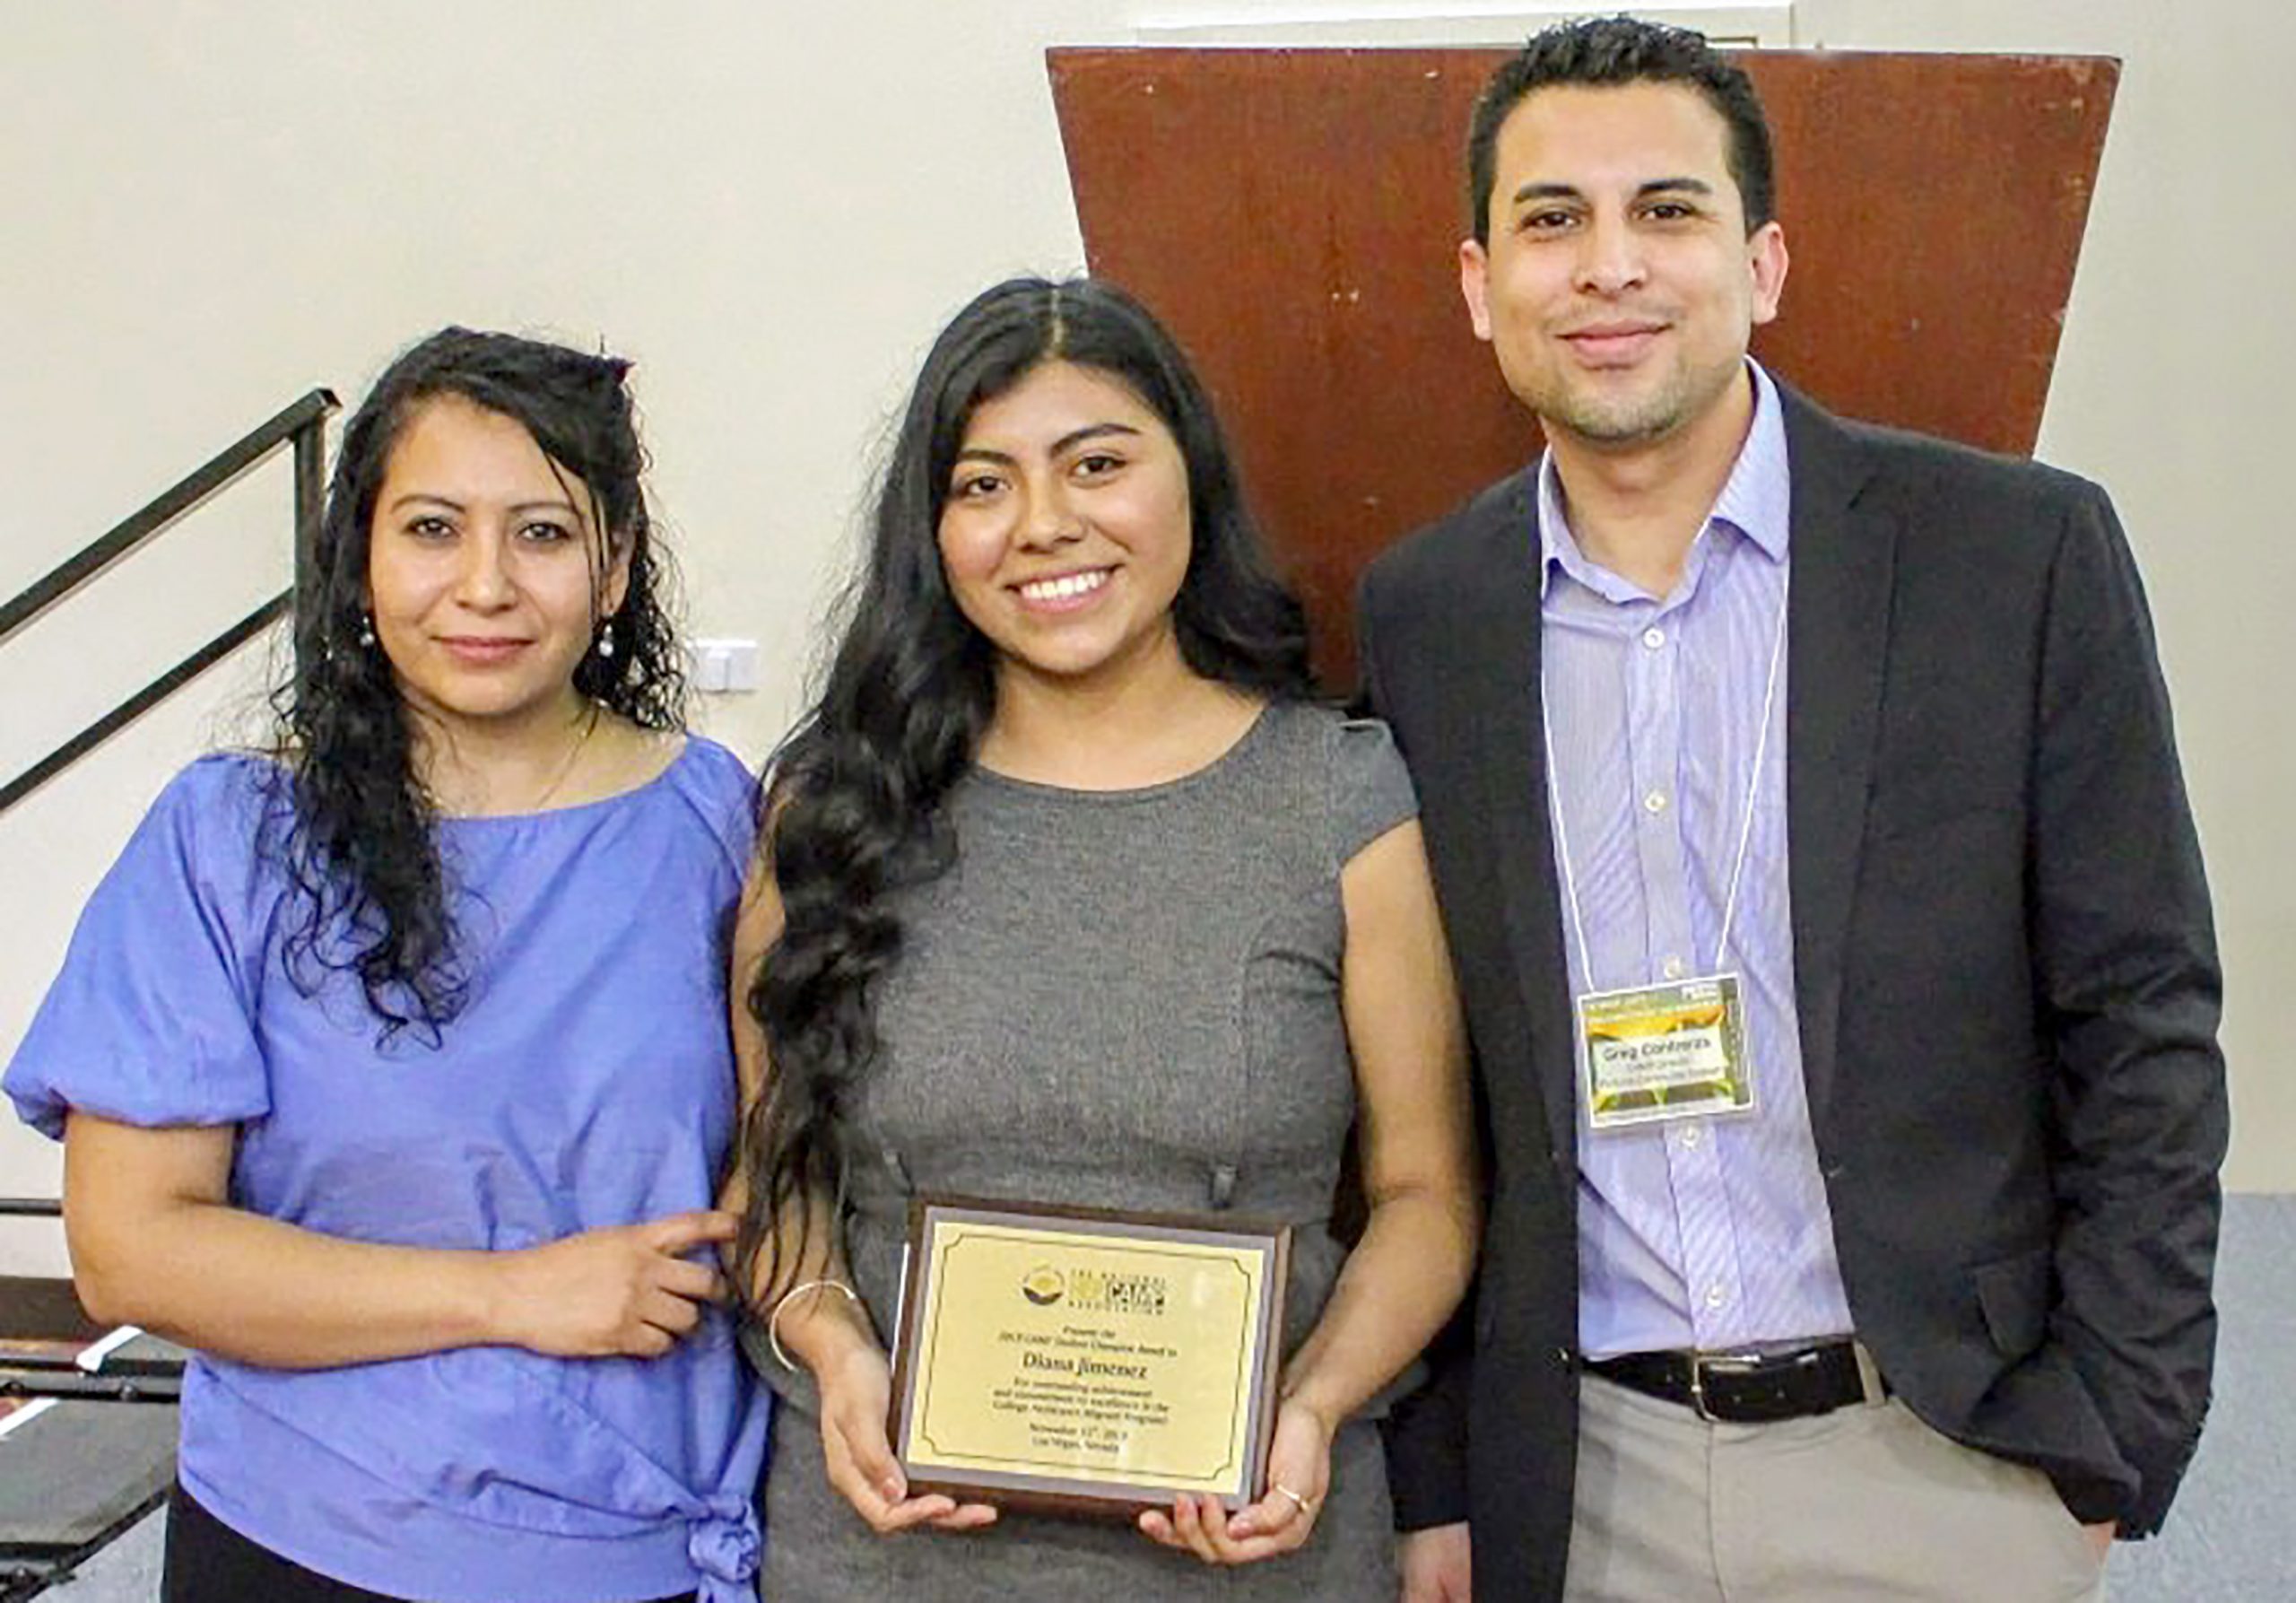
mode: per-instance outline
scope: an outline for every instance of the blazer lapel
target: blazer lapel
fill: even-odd
[[[1564,1165],[1566,1180],[1575,1176],[1576,1093],[1573,1078],[1574,1041],[1562,935],[1561,898],[1553,857],[1542,717],[1540,571],[1535,518],[1535,471],[1527,469],[1492,502],[1476,543],[1482,549],[1474,607],[1458,637],[1471,659],[1465,682],[1478,688],[1476,749],[1486,755],[1477,765],[1484,788],[1484,815],[1495,849],[1492,871],[1530,1038],[1525,1059],[1535,1065],[1554,1153]]]
[[[1836,1074],[1844,941],[1861,854],[1884,671],[1897,528],[1892,517],[1857,503],[1871,470],[1857,440],[1828,415],[1782,386],[1793,484],[1791,524],[1792,597],[1788,622],[1787,771],[1789,846],[1796,995],[1812,1125],[1822,1149]]]

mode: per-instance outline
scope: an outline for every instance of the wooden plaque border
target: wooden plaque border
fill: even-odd
[[[1258,1318],[1260,1339],[1250,1387],[1251,1423],[1243,1494],[1221,1496],[1223,1506],[1234,1512],[1262,1495],[1277,1402],[1283,1345],[1292,1226],[1272,1221],[1221,1213],[1169,1213],[1064,1207],[950,1194],[921,1194],[911,1198],[895,1337],[892,1390],[887,1421],[888,1438],[906,1471],[910,1468],[903,1451],[915,1379],[918,1328],[925,1305],[927,1231],[942,1214],[986,1214],[1001,1219],[1039,1220],[1081,1233],[1121,1238],[1142,1230],[1231,1237],[1265,1251],[1268,1260]],[[986,1484],[941,1474],[910,1471],[909,1494],[941,1493],[959,1501],[1039,1513],[1131,1521],[1148,1509],[1170,1510],[1171,1499],[1144,1496],[1137,1483],[1107,1486],[1052,1476],[1016,1477],[1022,1485]]]

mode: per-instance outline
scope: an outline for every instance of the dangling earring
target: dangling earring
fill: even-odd
[[[361,613],[357,642],[361,649],[371,649],[376,644],[377,638],[375,632],[372,614],[370,611]]]
[[[614,654],[614,645],[612,619],[608,618],[601,623],[596,646],[596,655],[602,658],[610,659]]]

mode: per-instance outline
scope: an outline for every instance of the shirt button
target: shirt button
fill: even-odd
[[[1647,794],[1643,800],[1643,805],[1647,812],[1655,815],[1662,813],[1667,806],[1667,799],[1665,791],[1655,789]]]
[[[1640,637],[1643,644],[1648,649],[1654,650],[1661,649],[1665,642],[1666,635],[1663,629],[1654,626],[1645,630]]]
[[[1709,1309],[1718,1309],[1723,1306],[1727,1300],[1727,1293],[1720,1284],[1709,1285],[1704,1294],[1704,1302]]]
[[[1692,1126],[1683,1128],[1680,1137],[1680,1145],[1686,1149],[1694,1149],[1700,1144],[1701,1133],[1698,1127]]]
[[[1680,980],[1685,972],[1686,965],[1679,956],[1669,956],[1664,962],[1662,967],[1663,977],[1669,980]]]

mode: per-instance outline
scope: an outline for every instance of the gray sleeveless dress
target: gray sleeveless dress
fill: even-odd
[[[1363,846],[1416,813],[1409,780],[1384,727],[1309,706],[1273,705],[1221,759],[1180,780],[1135,791],[1076,793],[975,771],[952,795],[959,862],[904,905],[905,954],[880,994],[881,1054],[852,1115],[855,1210],[846,1238],[853,1271],[883,1337],[891,1333],[908,1196],[912,1189],[1138,1210],[1216,1211],[1285,1220],[1295,1227],[1285,1330],[1295,1346],[1318,1319],[1344,1254],[1327,1226],[1356,1099],[1340,1006],[1341,867]],[[874,1534],[826,1482],[811,1382],[784,1371],[755,1343],[760,1367],[782,1392],[768,1480],[763,1599],[773,1603],[1279,1599],[1391,1603],[1396,1594],[1390,1505],[1377,1432],[1370,1416],[1349,1422],[1335,1442],[1330,1494],[1309,1546],[1281,1558],[1225,1571],[1155,1546],[1128,1526],[1005,1514],[986,1532]]]

